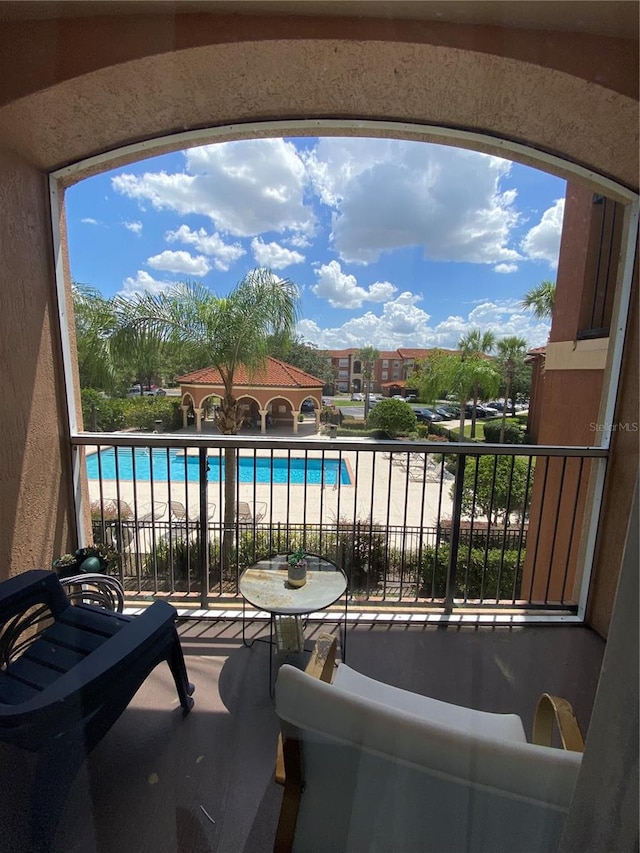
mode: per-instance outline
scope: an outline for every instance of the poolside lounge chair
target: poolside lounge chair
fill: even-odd
[[[267,510],[267,504],[263,502],[255,502],[255,515],[253,514],[249,503],[244,501],[237,501],[235,510],[237,522],[246,523],[259,522],[265,517]]]
[[[156,521],[162,519],[167,509],[167,502],[155,501],[152,504],[142,507],[138,517],[138,521],[141,522]]]
[[[170,515],[172,520],[182,522],[197,523],[200,519],[200,514],[199,505],[194,507],[190,507],[190,511],[187,518],[187,511],[183,503],[179,501],[170,500]],[[207,510],[207,520],[211,520],[215,513],[216,507],[216,503],[209,503]]]

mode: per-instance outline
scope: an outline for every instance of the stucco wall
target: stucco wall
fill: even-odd
[[[576,34],[555,34],[552,40],[567,60],[552,59],[546,34],[510,30],[507,37],[498,38],[494,28],[420,26],[413,22],[342,21],[325,28],[311,19],[225,19],[212,16],[183,16],[172,26],[165,16],[114,20],[90,19],[60,22],[52,29],[33,27],[34,46],[27,49],[25,32],[13,33],[23,50],[17,53],[9,25],[5,30],[6,48],[14,62],[0,83],[0,139],[45,170],[130,143],[188,129],[259,120],[319,117],[375,119],[382,118],[485,131],[499,138],[523,142],[541,151],[557,153],[616,178],[630,187],[638,187],[637,147],[629,144],[637,133],[637,102],[632,96],[638,43],[602,39],[601,52]],[[32,67],[39,51],[50,73],[36,74]],[[498,140],[486,150],[504,151]],[[34,94],[23,90],[30,80]]]
[[[66,548],[69,530],[72,525],[68,446],[63,419],[64,406],[58,348],[52,326],[56,323],[46,177],[10,153],[0,152],[0,360],[2,367],[2,438],[0,442],[0,579],[34,567],[49,567],[52,558]]]
[[[503,139],[530,144],[533,153],[518,155],[522,162],[538,163],[533,149],[559,155],[634,188],[638,188],[637,42],[565,34],[394,21],[320,22],[310,18],[218,18],[214,16],[89,18],[3,24],[0,36],[0,226],[3,260],[0,276],[3,310],[0,314],[4,398],[10,402],[0,460],[3,489],[0,534],[0,573],[47,563],[66,543],[71,488],[62,417],[64,398],[58,349],[51,332],[54,287],[45,172],[91,155],[170,133],[236,123],[226,136],[236,138],[243,132],[238,123],[302,118],[378,119],[440,125],[452,129],[452,141],[475,146],[456,131],[472,130],[493,136],[481,149],[504,154]],[[620,513],[631,504],[627,467],[637,465],[637,446],[628,434],[615,441],[609,485],[603,518],[601,541],[620,540]],[[621,400],[626,408],[638,393],[637,324],[627,358]]]

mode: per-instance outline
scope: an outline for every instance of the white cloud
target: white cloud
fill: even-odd
[[[315,320],[305,319],[299,322],[298,331],[303,337],[321,348],[334,349],[372,345],[381,350],[407,347],[426,348],[435,347],[456,348],[461,337],[473,328],[480,328],[494,331],[498,339],[513,335],[523,337],[531,347],[546,344],[549,328],[548,324],[538,321],[522,309],[518,300],[487,301],[474,307],[466,316],[451,315],[436,324],[430,325],[430,315],[417,305],[422,297],[408,292],[403,292],[394,300],[386,303],[379,315],[370,311],[359,317],[350,319],[340,327],[322,328]]]
[[[185,171],[181,173],[147,172],[140,176],[123,172],[111,179],[115,191],[141,202],[148,201],[157,209],[170,209],[182,214],[200,214],[209,217],[219,231],[241,237],[254,236],[267,231],[314,234],[315,219],[312,207],[305,204],[304,194],[308,179],[304,164],[294,145],[282,139],[258,139],[215,144],[185,151]]]
[[[555,201],[553,205],[544,212],[539,223],[528,231],[521,243],[522,250],[530,260],[546,260],[553,269],[557,267],[560,246],[565,200],[562,198]]]
[[[517,272],[519,268],[518,264],[510,263],[499,263],[494,268],[494,272],[501,274],[509,274]]]
[[[142,232],[143,228],[142,222],[138,221],[134,221],[130,222],[123,222],[125,228],[138,235]]]
[[[154,279],[150,274],[142,270],[138,270],[135,277],[127,277],[123,283],[123,287],[118,294],[128,298],[138,294],[142,294],[146,292],[157,294],[165,291],[173,286],[173,282]]]
[[[159,254],[148,258],[147,264],[155,269],[168,271],[173,273],[200,276],[204,276],[210,271],[211,267],[206,258],[200,255],[195,257],[183,250],[177,251],[166,250]]]
[[[341,259],[348,262],[373,263],[383,252],[405,247],[420,247],[428,260],[480,263],[511,263],[520,259],[520,253],[509,245],[511,232],[518,220],[515,190],[501,191],[500,180],[510,172],[511,164],[503,159],[461,149],[396,140],[346,139],[322,138],[314,150],[305,154],[305,161],[315,189],[324,203],[333,208],[332,231],[333,244]]]
[[[358,286],[355,276],[343,272],[341,266],[338,261],[332,260],[328,264],[324,264],[314,271],[319,281],[310,289],[318,298],[326,299],[332,307],[341,308],[359,308],[364,301],[381,302],[390,299],[397,288],[388,282],[375,282],[368,288]]]
[[[95,218],[89,217],[85,217],[80,220],[82,222],[81,223],[93,225],[97,225],[100,223]]]
[[[251,243],[251,248],[255,258],[259,265],[275,269],[283,269],[292,265],[301,263],[305,260],[305,256],[296,251],[288,249],[275,242],[265,243],[259,238],[254,238]]]
[[[210,234],[203,228],[193,232],[188,226],[183,224],[178,229],[166,233],[165,238],[170,243],[179,241],[185,244],[194,246],[198,251],[214,259],[213,263],[216,269],[223,271],[227,271],[233,263],[246,253],[239,242],[231,244],[225,243],[217,231]]]

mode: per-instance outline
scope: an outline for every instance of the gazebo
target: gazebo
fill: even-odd
[[[263,365],[251,372],[243,365],[238,365],[234,374],[234,391],[241,407],[245,412],[246,422],[256,425],[260,423],[261,432],[266,434],[268,425],[281,426],[290,425],[297,435],[302,402],[310,398],[315,404],[316,429],[319,427],[323,380],[306,373],[298,368],[272,357],[267,357]],[[225,390],[220,373],[215,367],[206,367],[179,378],[184,428],[188,423],[188,413],[193,408],[196,431],[201,432],[206,400],[213,397],[223,397]]]

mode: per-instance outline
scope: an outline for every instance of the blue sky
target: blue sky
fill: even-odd
[[[454,346],[469,328],[493,329],[498,338],[517,333],[534,346],[545,344],[549,328],[519,306],[523,294],[544,279],[555,279],[566,188],[564,180],[509,161],[452,147],[388,139],[324,137],[314,138],[261,139],[215,144],[152,158],[90,178],[67,190],[66,201],[72,279],[98,288],[104,296],[163,290],[178,281],[201,280],[220,296],[226,294],[253,266],[265,266],[298,284],[302,298],[298,334],[322,348],[358,347],[371,344],[379,348]]]

